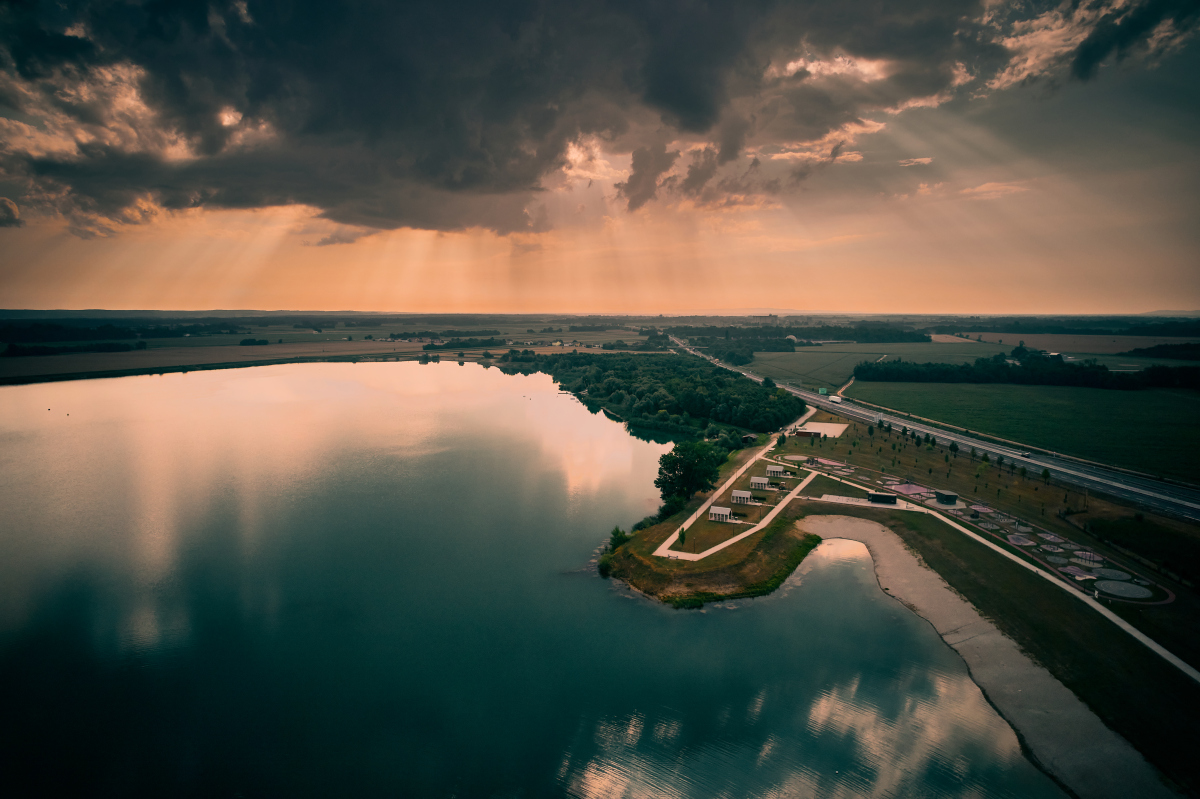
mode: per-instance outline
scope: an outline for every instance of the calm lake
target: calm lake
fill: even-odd
[[[595,576],[592,558],[614,523],[626,528],[658,505],[653,481],[663,445],[639,440],[558,390],[547,376],[508,376],[475,364],[307,364],[0,388],[0,773],[6,795],[461,797],[1061,796],[1057,788],[1021,756],[1017,741],[931,627],[878,590],[865,548],[845,541],[823,544],[780,593],[699,612],[670,610]]]

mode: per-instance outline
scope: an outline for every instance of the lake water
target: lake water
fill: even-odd
[[[613,524],[627,526],[654,509],[656,460],[667,446],[639,440],[556,389],[547,376],[509,376],[474,365],[384,363],[296,365],[0,388],[0,777],[8,795],[470,797],[1061,796],[1021,755],[1016,739],[930,627],[878,589],[864,547],[846,542],[823,544],[780,593],[702,612],[670,610],[595,576],[590,560]]]

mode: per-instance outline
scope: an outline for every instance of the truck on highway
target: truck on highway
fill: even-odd
[[[834,395],[830,397],[830,401],[834,403],[840,403],[843,401],[841,396]]]

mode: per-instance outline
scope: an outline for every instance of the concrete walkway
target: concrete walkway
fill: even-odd
[[[657,556],[682,560],[697,561],[712,555],[765,528],[783,509],[794,498],[816,477],[817,472],[809,472],[808,476],[803,480],[783,499],[755,526],[735,536],[700,553],[690,553],[670,551],[670,547],[678,540],[680,532],[686,528],[682,527],[664,542],[660,546],[653,554]]]
[[[654,556],[692,560],[697,560],[718,549],[713,549],[697,555],[686,553],[667,552],[670,546],[676,542],[681,532],[690,527],[698,520],[707,517],[709,507],[714,503],[715,499],[728,489],[753,465],[767,456],[778,440],[778,434],[773,434],[770,440],[755,456],[750,459],[713,492],[711,496],[654,552]],[[803,424],[817,412],[818,408],[810,406],[806,412],[794,422],[787,426],[787,429]],[[792,499],[791,495],[767,518],[772,518],[784,504]],[[737,539],[759,529],[757,527]],[[719,547],[727,546],[734,541],[729,541]]]
[[[1111,730],[1064,685],[1026,655],[940,577],[910,552],[896,534],[873,521],[843,516],[810,516],[798,523],[802,530],[830,539],[845,539],[863,542],[871,553],[880,587],[929,622],[948,645],[955,649],[967,664],[971,676],[1000,714],[1015,728],[1039,765],[1083,799],[1125,799],[1129,797],[1167,799],[1176,795],[1162,783],[1156,770],[1123,738]]]
[[[1021,558],[932,509],[913,505],[908,510],[930,515],[996,552],[1013,562],[1047,580],[1076,599],[1083,602],[1170,663],[1196,682],[1200,683],[1200,672],[1127,622],[1095,599],[1075,590],[1056,576]],[[878,491],[829,474],[825,476],[861,490]]]

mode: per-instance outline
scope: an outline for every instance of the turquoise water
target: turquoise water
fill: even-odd
[[[613,524],[627,526],[654,509],[656,460],[667,445],[639,440],[558,390],[546,376],[509,376],[474,365],[385,363],[297,365],[0,388],[0,701],[0,767],[9,795],[471,797],[1059,796],[1057,789],[1022,757],[1015,738],[929,626],[878,590],[864,547],[846,541],[823,544],[780,593],[696,612],[674,611],[594,576],[595,550]]]

